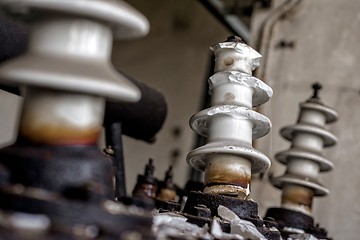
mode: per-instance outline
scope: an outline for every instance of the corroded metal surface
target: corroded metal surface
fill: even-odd
[[[269,208],[267,212],[265,217],[270,217],[276,220],[276,221],[279,225],[280,230],[281,229],[286,226],[289,227],[300,229],[308,229],[313,226],[314,223],[313,218],[306,214],[301,213],[301,212],[290,210],[283,208]]]
[[[96,146],[59,146],[33,145],[23,143],[11,146],[0,150],[0,161],[2,165],[6,167],[9,172],[10,180],[10,184],[21,184],[25,186],[33,187],[55,192],[62,192],[72,188],[88,188],[92,192],[109,197],[112,196],[111,177],[111,161],[100,152]]]
[[[257,206],[258,207],[257,203],[253,201],[244,200],[228,196],[208,194],[199,192],[192,192],[188,195],[188,199],[184,208],[184,212],[190,214],[194,213],[194,207],[201,205],[205,206],[211,210],[211,216],[217,216],[217,209],[220,204],[228,208],[241,218],[245,218],[254,215],[258,214]]]

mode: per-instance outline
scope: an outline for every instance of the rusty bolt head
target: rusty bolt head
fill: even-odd
[[[114,146],[108,146],[104,148],[103,151],[106,155],[113,157],[114,157],[114,152],[115,154],[113,147]]]
[[[233,42],[244,43],[242,39],[240,37],[236,36],[229,36],[226,41],[227,42]]]
[[[198,217],[209,218],[211,217],[211,210],[204,205],[200,204],[194,207],[194,215]]]

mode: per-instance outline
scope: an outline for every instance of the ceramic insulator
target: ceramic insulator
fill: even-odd
[[[270,165],[270,160],[262,153],[252,147],[252,140],[266,135],[272,126],[269,119],[250,108],[266,103],[272,95],[272,89],[262,81],[252,76],[252,71],[258,66],[261,55],[245,44],[239,42],[225,42],[217,44],[211,48],[215,55],[215,74],[211,76],[209,80],[211,99],[211,107],[196,114],[190,119],[190,126],[197,133],[207,137],[207,144],[191,151],[187,157],[188,163],[196,169],[205,171],[205,193],[234,195],[245,198],[249,195],[251,174],[266,171]]]
[[[322,186],[318,179],[320,172],[330,171],[334,165],[327,159],[322,156],[323,148],[337,144],[337,138],[331,133],[325,129],[325,124],[337,121],[337,113],[332,109],[324,105],[317,96],[317,90],[315,90],[314,96],[304,103],[300,104],[300,112],[297,124],[285,127],[280,131],[281,135],[286,139],[293,143],[290,149],[276,154],[276,159],[287,166],[286,173],[282,176],[274,178],[271,181],[274,186],[283,190],[282,197],[282,207],[290,209],[311,215],[311,211],[312,201],[314,196],[324,196],[329,193],[328,189]]]
[[[37,143],[48,144],[95,144],[102,125],[105,103],[105,98],[114,100],[134,102],[140,99],[141,95],[139,89],[124,76],[117,72],[110,62],[113,38],[131,38],[144,35],[148,32],[149,24],[145,17],[124,2],[117,2],[109,0],[70,0],[61,1],[55,0],[1,0],[0,5],[7,14],[33,14],[33,18],[28,50],[25,54],[2,65],[0,69],[0,81],[6,84],[26,86],[27,90],[20,126],[20,135],[25,138]]]

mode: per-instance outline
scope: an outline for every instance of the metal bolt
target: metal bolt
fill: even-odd
[[[319,90],[323,87],[322,86],[319,82],[317,82],[313,84],[312,87],[314,91],[312,98],[316,98],[319,99],[318,92],[319,94]]]
[[[104,148],[103,151],[106,155],[113,157],[114,157],[114,152],[115,154],[113,147],[112,146],[108,146]]]
[[[272,227],[277,227],[278,225],[274,218],[270,217],[266,217],[265,219],[264,217],[264,222],[265,226],[269,228]]]
[[[153,164],[153,159],[150,158],[147,165],[145,167],[144,175],[147,176],[153,176],[154,170],[155,168]]]
[[[233,42],[244,43],[242,39],[240,37],[236,36],[229,36],[226,41],[227,42]]]

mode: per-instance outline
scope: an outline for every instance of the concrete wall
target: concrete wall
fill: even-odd
[[[360,196],[359,186],[360,182],[359,172],[360,164],[358,157],[360,153],[359,135],[360,131],[360,113],[359,109],[360,100],[359,91],[360,87],[359,74],[360,47],[359,43],[360,35],[360,1],[332,1],[320,0],[316,1],[304,0],[296,10],[287,18],[279,22],[275,25],[273,37],[270,44],[268,63],[265,80],[274,89],[274,95],[265,111],[274,124],[270,137],[260,140],[259,147],[273,159],[273,165],[269,172],[277,176],[283,173],[284,167],[275,161],[273,157],[278,151],[288,149],[290,144],[280,137],[279,130],[283,126],[295,123],[299,111],[298,103],[308,98],[311,94],[311,84],[316,81],[320,82],[323,86],[320,94],[324,103],[332,107],[338,111],[340,120],[327,128],[339,138],[339,144],[334,147],[325,150],[325,156],[333,162],[335,167],[334,171],[322,174],[320,181],[330,189],[330,196],[323,198],[317,198],[313,207],[315,221],[327,228],[334,239],[358,239],[360,234],[360,205],[357,200]],[[262,213],[268,207],[280,205],[280,192],[268,184],[266,178],[262,181],[257,180],[253,187],[254,191],[254,196],[261,204]],[[257,29],[259,24],[258,19],[269,13],[268,11],[260,11],[253,17],[255,29]],[[276,48],[280,41],[293,42],[294,48]]]

